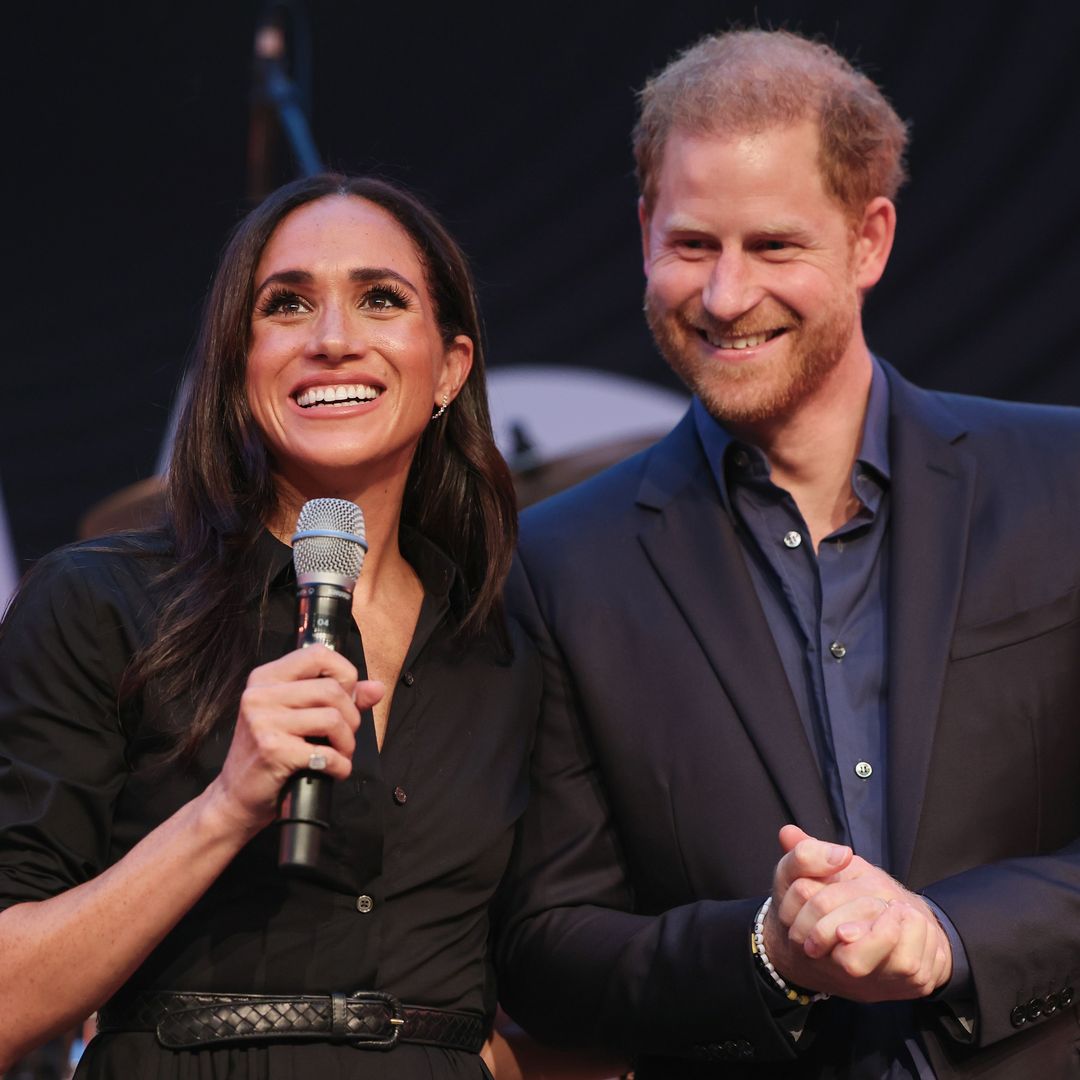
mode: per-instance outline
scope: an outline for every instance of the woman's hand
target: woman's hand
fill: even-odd
[[[275,818],[282,785],[291,774],[306,767],[315,748],[326,758],[326,773],[338,779],[348,777],[361,711],[382,698],[382,684],[358,680],[356,669],[346,659],[323,646],[311,646],[253,670],[243,693],[235,730],[222,772],[196,797],[155,828],[118,861],[92,879],[46,900],[17,904],[0,913],[0,1016],[0,1069],[48,1037],[68,1029],[114,993],[200,897],[252,836]],[[326,745],[313,746],[307,738],[326,739]]]
[[[339,780],[349,777],[361,709],[372,707],[382,696],[385,688],[377,681],[359,681],[356,668],[345,657],[322,645],[312,645],[252,670],[242,695],[235,731],[222,771],[209,787],[220,810],[234,819],[242,830],[252,835],[275,819],[282,786],[292,774],[307,767],[314,748],[309,739],[326,739],[317,749],[326,762],[325,774]]]

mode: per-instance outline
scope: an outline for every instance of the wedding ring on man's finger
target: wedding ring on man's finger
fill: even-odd
[[[313,751],[310,755],[308,761],[308,769],[312,771],[322,771],[326,769],[328,763],[326,755],[319,751]]]

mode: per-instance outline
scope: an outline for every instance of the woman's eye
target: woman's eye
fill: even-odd
[[[298,294],[286,291],[276,291],[268,294],[259,305],[260,314],[268,316],[277,314],[290,315],[301,314],[308,310],[308,305]]]
[[[363,296],[360,306],[376,312],[382,312],[409,307],[409,299],[406,294],[389,286],[378,286],[369,290]]]

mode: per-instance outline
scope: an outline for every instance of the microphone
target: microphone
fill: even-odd
[[[351,623],[352,594],[367,551],[363,514],[359,506],[346,500],[323,498],[308,501],[301,509],[293,539],[293,557],[297,580],[297,649],[318,643],[340,652]],[[278,868],[302,876],[312,876],[316,871],[323,832],[328,828],[332,779],[319,772],[303,769],[285,783],[279,815],[280,829]]]

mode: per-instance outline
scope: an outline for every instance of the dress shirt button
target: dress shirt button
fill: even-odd
[[[395,803],[404,806],[409,798],[406,792],[401,786],[396,786],[393,792],[393,798]]]
[[[869,762],[861,760],[855,764],[854,770],[855,774],[861,779],[866,780],[873,774],[873,767]]]
[[[415,682],[415,677],[411,671],[405,671],[402,675],[401,680],[405,686],[412,687]]]
[[[830,644],[829,649],[833,657],[837,660],[842,660],[846,655],[846,647],[841,641],[835,641]]]
[[[1022,1027],[1028,1021],[1026,1006],[1022,1005],[1017,1005],[1011,1010],[1010,1017],[1011,1025],[1017,1028]]]
[[[359,913],[366,914],[371,912],[374,907],[374,900],[368,895],[365,894],[358,897],[356,903],[356,908]]]
[[[790,530],[783,536],[783,543],[790,549],[794,549],[800,546],[803,538],[799,532],[794,530]]]

